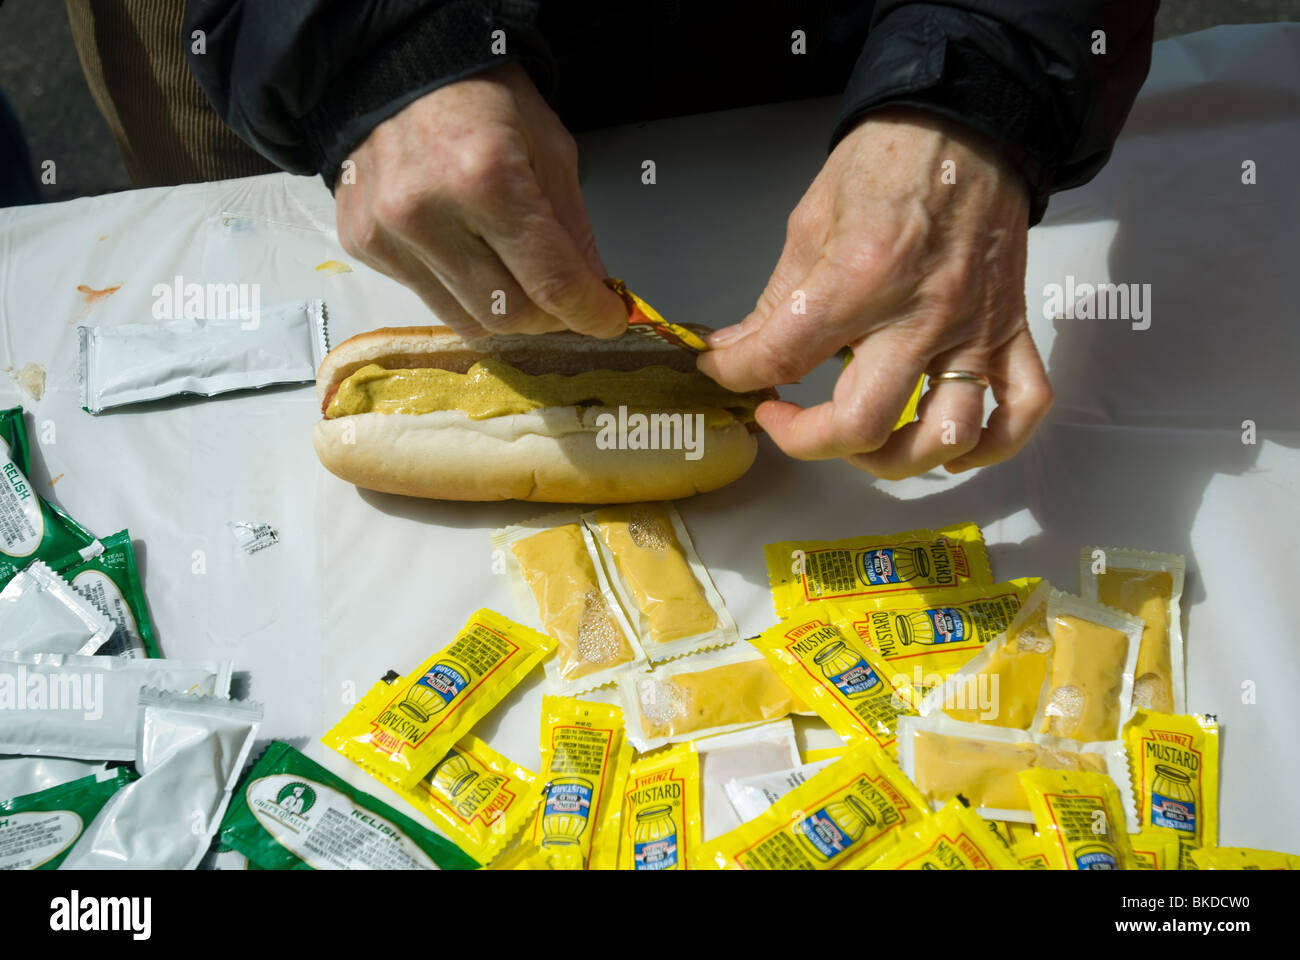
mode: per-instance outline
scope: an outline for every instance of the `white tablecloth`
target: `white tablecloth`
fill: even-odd
[[[794,463],[765,441],[754,470],[733,486],[679,505],[745,636],[774,622],[760,548],[771,540],[883,533],[974,518],[984,528],[997,578],[1036,574],[1077,590],[1076,550],[1088,542],[1186,553],[1189,708],[1217,714],[1224,727],[1221,843],[1300,851],[1300,832],[1288,799],[1300,793],[1296,752],[1300,659],[1292,613],[1300,568],[1300,406],[1295,376],[1300,340],[1295,293],[1300,205],[1293,166],[1300,151],[1300,26],[1226,27],[1158,43],[1150,76],[1108,166],[1090,186],[1055,197],[1046,221],[1031,232],[1027,293],[1032,328],[1057,389],[1056,409],[1028,449],[1013,462],[957,479],[935,473],[901,483],[879,482],[840,463]],[[310,425],[320,415],[310,386],[144,406],[92,417],[78,408],[75,325],[148,321],[158,282],[260,282],[262,304],[318,295],[327,301],[334,341],[375,326],[429,322],[422,304],[405,289],[360,265],[337,277],[313,270],[329,258],[351,262],[336,241],[331,197],[317,179],[277,176],[143,191],[0,211],[0,367],[42,363],[49,373],[45,397],[34,403],[0,376],[0,404],[25,404],[36,420],[35,485],[101,536],[128,526],[135,537],[161,645],[169,657],[230,657],[238,668],[237,694],[266,702],[265,734],[308,746],[386,669],[409,670],[445,643],[479,605],[510,612],[511,592],[492,568],[488,530],[544,511],[539,505],[427,503],[359,491],[323,471],[310,448]],[[788,104],[611,129],[580,137],[585,192],[606,263],[668,317],[722,325],[740,320],[761,289],[781,247],[785,218],[822,161],[833,101]],[[1083,281],[1151,284],[1151,328],[1134,331],[1126,320],[1045,320],[1045,286]],[[535,766],[542,677],[540,669],[477,729],[512,759]],[[232,520],[269,521],[281,542],[251,557],[241,552],[226,524]],[[810,401],[827,395],[835,372],[829,365],[785,395]],[[382,794],[347,762],[330,755],[329,766]],[[642,160],[656,160],[658,184],[641,184]],[[88,304],[78,287],[119,289]],[[812,722],[802,733],[817,745],[831,736]],[[1256,423],[1257,443],[1242,443],[1245,419]],[[1242,184],[1245,160],[1254,161],[1258,183]]]

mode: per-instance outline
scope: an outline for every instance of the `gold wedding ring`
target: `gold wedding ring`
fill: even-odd
[[[990,387],[990,382],[987,376],[970,371],[946,371],[941,373],[930,376],[931,385],[942,382],[968,382],[975,383],[984,388]]]

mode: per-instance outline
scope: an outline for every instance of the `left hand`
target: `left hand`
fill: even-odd
[[[784,251],[756,307],[740,324],[715,332],[698,368],[729,389],[746,391],[795,382],[847,345],[854,357],[838,378],[831,400],[807,409],[783,400],[759,405],[756,420],[786,453],[800,459],[841,458],[884,479],[898,479],[942,466],[953,472],[1008,459],[1023,447],[1052,404],[1052,392],[1026,322],[1025,283],[1029,197],[1023,181],[980,136],[934,114],[911,108],[890,108],[870,115],[839,143],[789,219]],[[916,422],[892,431],[922,372],[971,371],[989,378],[998,406],[983,427],[983,386],[963,381],[936,383],[922,398]]]

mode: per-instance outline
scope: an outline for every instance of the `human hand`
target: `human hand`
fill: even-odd
[[[844,346],[852,347],[853,358],[839,376],[831,400],[806,409],[782,400],[759,405],[756,420],[785,452],[799,459],[841,458],[884,479],[899,479],[943,465],[952,473],[1009,458],[1022,448],[1052,404],[1052,392],[1027,325],[1024,293],[1029,199],[1021,177],[1003,163],[992,146],[955,123],[917,109],[896,108],[871,114],[839,143],[789,219],[784,251],[755,309],[739,324],[715,332],[698,367],[729,389],[745,391],[797,381]],[[959,381],[933,382],[918,406],[918,420],[891,433],[922,373],[936,373],[967,370],[988,377],[998,405],[983,428],[983,384]],[[941,179],[949,159],[955,183]]]
[[[518,65],[508,64],[428,93],[376,127],[350,157],[355,163],[354,183],[340,178],[336,191],[338,234],[347,253],[413,289],[443,323],[468,336],[496,333],[538,333],[565,328],[606,338],[625,331],[628,314],[621,299],[601,282],[607,273],[599,257],[578,182],[576,143]]]

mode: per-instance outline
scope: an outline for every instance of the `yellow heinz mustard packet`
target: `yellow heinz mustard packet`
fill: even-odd
[[[949,592],[932,594],[923,589],[880,597],[837,602],[838,622],[866,641],[895,672],[907,675],[914,690],[923,693],[939,684],[981,651],[990,640],[1004,632],[1040,581],[1036,578],[1024,578],[989,585],[969,583]]]
[[[1186,689],[1183,634],[1181,624],[1181,605],[1186,563],[1184,556],[1118,548],[1085,547],[1080,554],[1081,592],[1083,596],[1140,618],[1144,624],[1134,689],[1134,706],[1167,714],[1184,713]]]
[[[800,752],[801,763],[805,765],[831,759],[838,759],[844,755],[851,745],[846,743],[839,746],[808,749]]]
[[[1081,870],[1126,870],[1134,868],[1132,851],[1119,792],[1113,780],[1108,775],[1079,771],[1032,769],[1018,775],[1028,797],[1044,852],[1052,869]]]
[[[922,821],[916,828],[911,837],[899,843],[897,849],[868,866],[871,870],[1016,870],[1022,867],[1012,855],[1007,842],[978,815],[957,800],[953,800],[935,815]]]
[[[1168,828],[1156,827],[1148,827],[1130,837],[1134,861],[1134,869],[1145,870],[1180,870],[1180,840],[1177,832]]]
[[[1190,854],[1193,868],[1203,870],[1300,870],[1300,856],[1285,853],[1247,848],[1218,847],[1193,850]]]
[[[651,662],[659,662],[702,650],[730,645],[739,639],[738,627],[698,555],[680,515],[671,503],[643,503],[607,506],[582,515],[613,587]]]
[[[500,854],[487,869],[505,871],[524,870],[528,871],[551,870],[582,870],[583,866],[579,851],[575,847],[562,848],[552,847],[546,850],[539,847],[529,839],[525,838]]]
[[[632,763],[623,799],[618,870],[684,870],[693,868],[692,859],[698,857],[701,840],[701,800],[699,759],[694,744],[688,742],[655,752]]]
[[[413,788],[403,793],[404,797],[432,820],[464,851],[482,864],[489,864],[512,837],[527,824],[540,799],[540,787],[537,774],[522,767],[497,752],[481,739],[470,734],[460,740],[432,771]]]
[[[913,715],[911,687],[904,677],[891,677],[888,667],[862,639],[835,625],[833,604],[819,603],[802,607],[791,617],[770,628],[751,642],[764,654],[783,681],[845,740],[867,739],[892,753],[896,751],[896,733],[899,716]]]
[[[703,352],[708,350],[708,345],[697,333],[684,326],[667,321],[643,299],[632,293],[620,278],[605,278],[605,284],[623,299],[629,313],[629,328],[646,332],[650,336],[695,352]]]
[[[427,659],[417,670],[392,685],[378,684],[322,738],[322,742],[380,778],[408,790],[420,782],[474,724],[501,701],[512,688],[556,646],[554,640],[488,609],[479,609],[451,643]]]
[[[727,648],[681,658],[660,665],[648,673],[625,673],[619,676],[619,690],[624,708],[629,741],[642,753],[667,744],[736,730],[799,713],[811,715],[812,711],[783,680],[763,655],[748,644],[738,644]]]
[[[932,596],[944,595],[970,583],[993,583],[982,535],[975,523],[965,523],[935,530],[924,529],[888,536],[863,536],[831,541],[784,541],[764,546],[767,571],[777,615],[784,618],[801,606],[821,600],[853,600],[925,589]]]
[[[1219,747],[1217,721],[1201,716],[1176,716],[1139,710],[1125,728],[1124,733],[1141,827],[1171,828],[1181,840],[1179,869],[1191,869],[1190,853],[1195,848],[1216,846],[1218,840]]]
[[[620,812],[633,751],[624,734],[623,712],[618,706],[545,695],[543,699],[540,745],[542,760],[543,797],[528,838],[545,853],[575,854],[585,869],[614,869],[618,855]]]
[[[776,801],[763,814],[705,845],[702,859],[708,866],[723,869],[776,870],[860,869],[889,852],[909,837],[911,829],[930,817],[922,798],[889,757],[873,743],[859,740],[840,758]]]
[[[502,552],[523,621],[542,630],[557,641],[556,654],[543,664],[551,692],[564,695],[579,694],[612,682],[620,671],[639,668],[648,660],[605,574],[592,537],[576,510],[554,513],[495,531],[492,543]]]
[[[1040,870],[1048,870],[1050,866],[1038,835],[1032,824],[1013,822],[1006,822],[1004,826],[1008,836],[1012,855],[1023,869]]]
[[[1117,784],[1128,830],[1135,831],[1138,827],[1136,807],[1130,785],[1129,764],[1122,741],[1085,744],[1009,728],[959,722],[940,713],[925,717],[902,717],[899,723],[899,764],[934,810],[960,795],[983,817],[1013,824],[1033,824],[1034,816],[1018,774],[1035,768],[1107,774]]]

